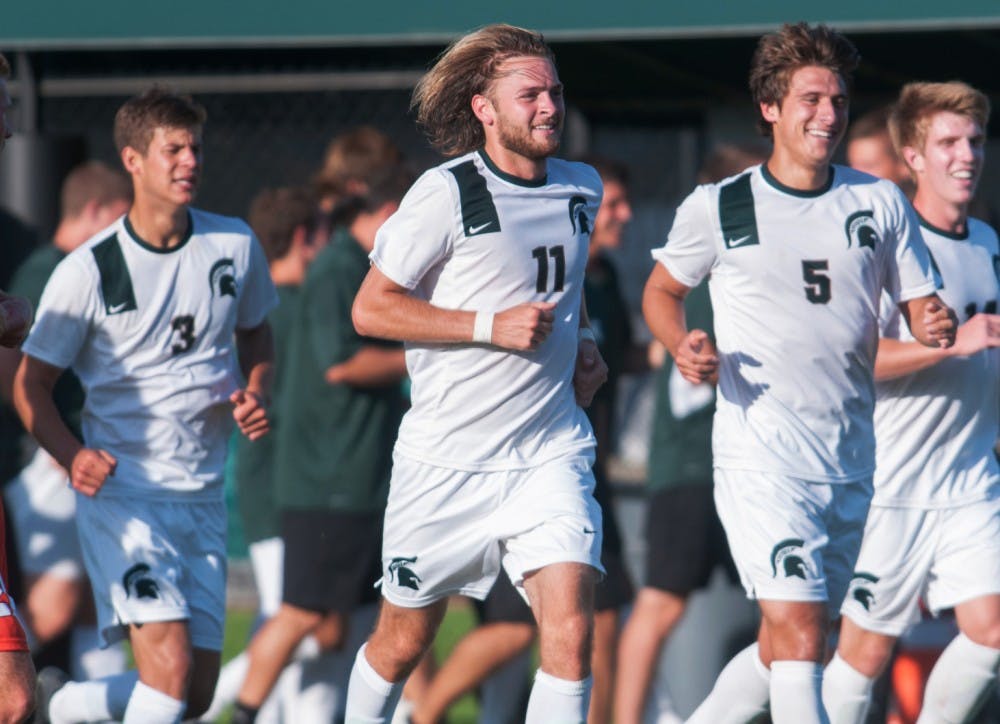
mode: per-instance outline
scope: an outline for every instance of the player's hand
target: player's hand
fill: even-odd
[[[717,354],[717,350],[706,332],[699,329],[690,331],[681,342],[674,355],[676,367],[684,379],[694,384],[710,383],[717,384],[718,376],[719,360]]]
[[[582,408],[590,405],[596,392],[607,379],[608,375],[608,368],[601,355],[597,345],[592,339],[581,339],[578,344],[578,348],[573,379],[573,384],[576,401]]]
[[[955,342],[958,323],[956,313],[950,308],[935,298],[927,302],[924,307],[923,318],[923,325],[926,335],[933,343],[942,348],[950,348]]]
[[[19,346],[25,339],[30,329],[33,318],[33,312],[30,302],[22,297],[8,295],[0,292],[0,332],[0,346],[13,348]]]
[[[103,450],[83,447],[73,457],[70,469],[70,480],[72,488],[92,498],[100,490],[108,477],[114,473],[117,465],[117,460],[107,452]]]
[[[495,314],[493,321],[491,344],[507,349],[519,351],[534,351],[550,336],[553,328],[555,303],[546,303],[532,302],[517,306]]]
[[[270,423],[267,413],[266,404],[263,396],[255,391],[241,389],[234,391],[230,397],[230,402],[234,405],[233,416],[242,434],[252,441],[260,438],[270,431]]]
[[[1000,346],[1000,315],[980,313],[975,315],[970,319],[958,327],[954,344],[949,350],[950,354],[962,356],[972,355],[989,348]]]

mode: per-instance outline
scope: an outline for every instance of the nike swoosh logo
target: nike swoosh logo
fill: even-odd
[[[595,534],[595,531],[591,529],[585,528],[584,527],[583,532],[584,534],[593,535]]]
[[[118,304],[109,306],[108,309],[108,314],[116,314],[125,310],[128,305],[128,302],[123,302]]]
[[[473,235],[479,233],[484,230],[493,225],[493,221],[490,221],[483,224],[476,226],[470,226],[468,229],[468,234]]]
[[[730,239],[726,242],[729,248],[737,247],[743,245],[752,239],[751,235],[747,235],[736,239]]]

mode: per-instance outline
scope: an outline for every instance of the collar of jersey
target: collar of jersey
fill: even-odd
[[[782,183],[769,171],[766,162],[760,165],[761,172],[762,176],[767,183],[780,192],[797,197],[804,198],[814,198],[822,195],[829,191],[833,184],[835,172],[835,167],[830,164],[828,178],[824,185],[817,189],[813,190],[803,190],[790,187]]]
[[[963,241],[968,239],[970,231],[969,218],[966,219],[965,232],[961,233],[949,232],[933,225],[918,213],[917,214],[918,219],[921,226],[939,235],[952,240]]]
[[[492,173],[501,179],[509,183],[523,187],[536,188],[546,185],[547,181],[547,175],[536,181],[526,180],[507,173],[501,170],[489,157],[484,149],[479,149],[478,152],[483,162]]]
[[[190,239],[193,233],[193,219],[189,209],[187,212],[188,228],[186,234],[176,246],[169,248],[164,248],[152,245],[143,239],[137,234],[130,222],[127,213],[123,218],[124,226],[126,231],[129,235],[139,246],[151,252],[161,254],[168,254],[178,251],[184,247]]]

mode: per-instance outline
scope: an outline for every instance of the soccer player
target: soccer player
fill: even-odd
[[[606,375],[581,299],[590,233],[601,196],[600,178],[589,166],[551,158],[559,146],[564,114],[563,91],[550,49],[538,33],[505,25],[491,25],[456,40],[418,84],[413,97],[418,119],[439,151],[455,158],[423,174],[377,235],[370,271],[354,303],[354,320],[360,334],[404,340],[412,385],[412,407],[403,420],[396,445],[383,542],[382,605],[376,629],[359,652],[350,679],[347,722],[385,722],[391,715],[407,675],[433,640],[450,594],[485,597],[503,564],[513,583],[526,595],[539,626],[541,661],[528,706],[527,722],[583,722],[587,716],[594,583],[600,571],[601,511],[593,497],[593,434],[583,410]]]
[[[0,704],[0,720],[17,722],[26,720],[34,708],[34,695],[35,673],[31,660],[24,631],[14,614],[13,603],[6,589],[7,567],[2,505],[0,508],[0,680],[4,681]],[[25,298],[8,294],[0,290],[0,347],[18,347],[26,336],[32,322],[32,308]],[[0,53],[0,154],[11,132],[7,122],[6,113],[12,104],[6,84],[10,74],[10,67],[5,57]]]
[[[954,315],[936,296],[927,255],[906,200],[895,186],[830,162],[846,128],[849,77],[859,58],[853,44],[830,28],[799,23],[762,37],[754,55],[749,80],[762,128],[774,141],[767,163],[718,184],[698,187],[679,208],[665,247],[652,252],[657,262],[645,289],[643,307],[650,329],[666,346],[684,378],[697,384],[719,377],[713,436],[716,505],[747,595],[757,600],[763,617],[758,642],[734,657],[690,722],[744,722],[761,711],[769,698],[775,724],[826,722],[820,694],[828,615],[836,615],[851,575],[869,502],[874,464],[873,377],[880,293],[886,289],[923,344],[947,347],[954,341]],[[686,328],[683,297],[708,274],[717,341],[714,346],[704,330]]]
[[[226,519],[221,486],[226,443],[233,420],[251,440],[267,433],[272,352],[271,333],[265,317],[277,301],[263,253],[246,223],[191,208],[201,173],[204,109],[188,97],[156,87],[127,101],[116,114],[113,138],[133,183],[134,201],[127,215],[67,256],[57,267],[45,289],[15,382],[15,402],[26,428],[68,472],[77,495],[77,523],[87,571],[94,589],[100,627],[107,642],[129,638],[138,670],[93,682],[69,683],[54,694],[47,713],[53,722],[122,719],[126,722],[179,722],[182,716],[197,717],[209,704],[219,667],[225,601]],[[66,367],[72,367],[84,387],[83,444],[65,427],[52,400],[52,386]],[[237,362],[247,381],[240,388]]]
[[[852,168],[895,183],[906,193],[908,197],[912,196],[912,183],[907,166],[894,147],[888,125],[890,107],[884,106],[867,113],[853,122],[848,130],[846,137],[846,163]]]
[[[960,632],[941,655],[928,680],[920,722],[969,722],[993,686],[1000,663],[1000,471],[994,449],[1000,426],[1000,317],[996,313],[1000,295],[1000,252],[996,231],[967,213],[982,171],[989,102],[985,95],[962,82],[912,83],[905,85],[889,120],[893,139],[917,183],[913,204],[940,283],[940,297],[962,315],[955,345],[947,349],[926,348],[915,342],[887,298],[883,300],[876,373],[875,433],[878,444],[874,497],[853,579],[844,606],[838,653],[827,669],[824,696],[833,722],[863,722],[872,681],[887,663],[897,638],[919,619],[918,600],[923,597],[933,612],[954,607]]]

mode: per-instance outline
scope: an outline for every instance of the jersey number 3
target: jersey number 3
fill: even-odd
[[[563,291],[565,276],[565,265],[564,248],[561,244],[550,248],[542,246],[537,247],[532,250],[532,255],[537,262],[536,291],[542,293],[548,291],[548,258],[551,257],[554,261],[555,270],[552,291]]]
[[[173,337],[176,341],[172,345],[171,350],[173,355],[181,354],[190,350],[195,342],[195,332],[194,317],[190,315],[181,315],[174,318],[171,322],[171,327],[173,331]]]

